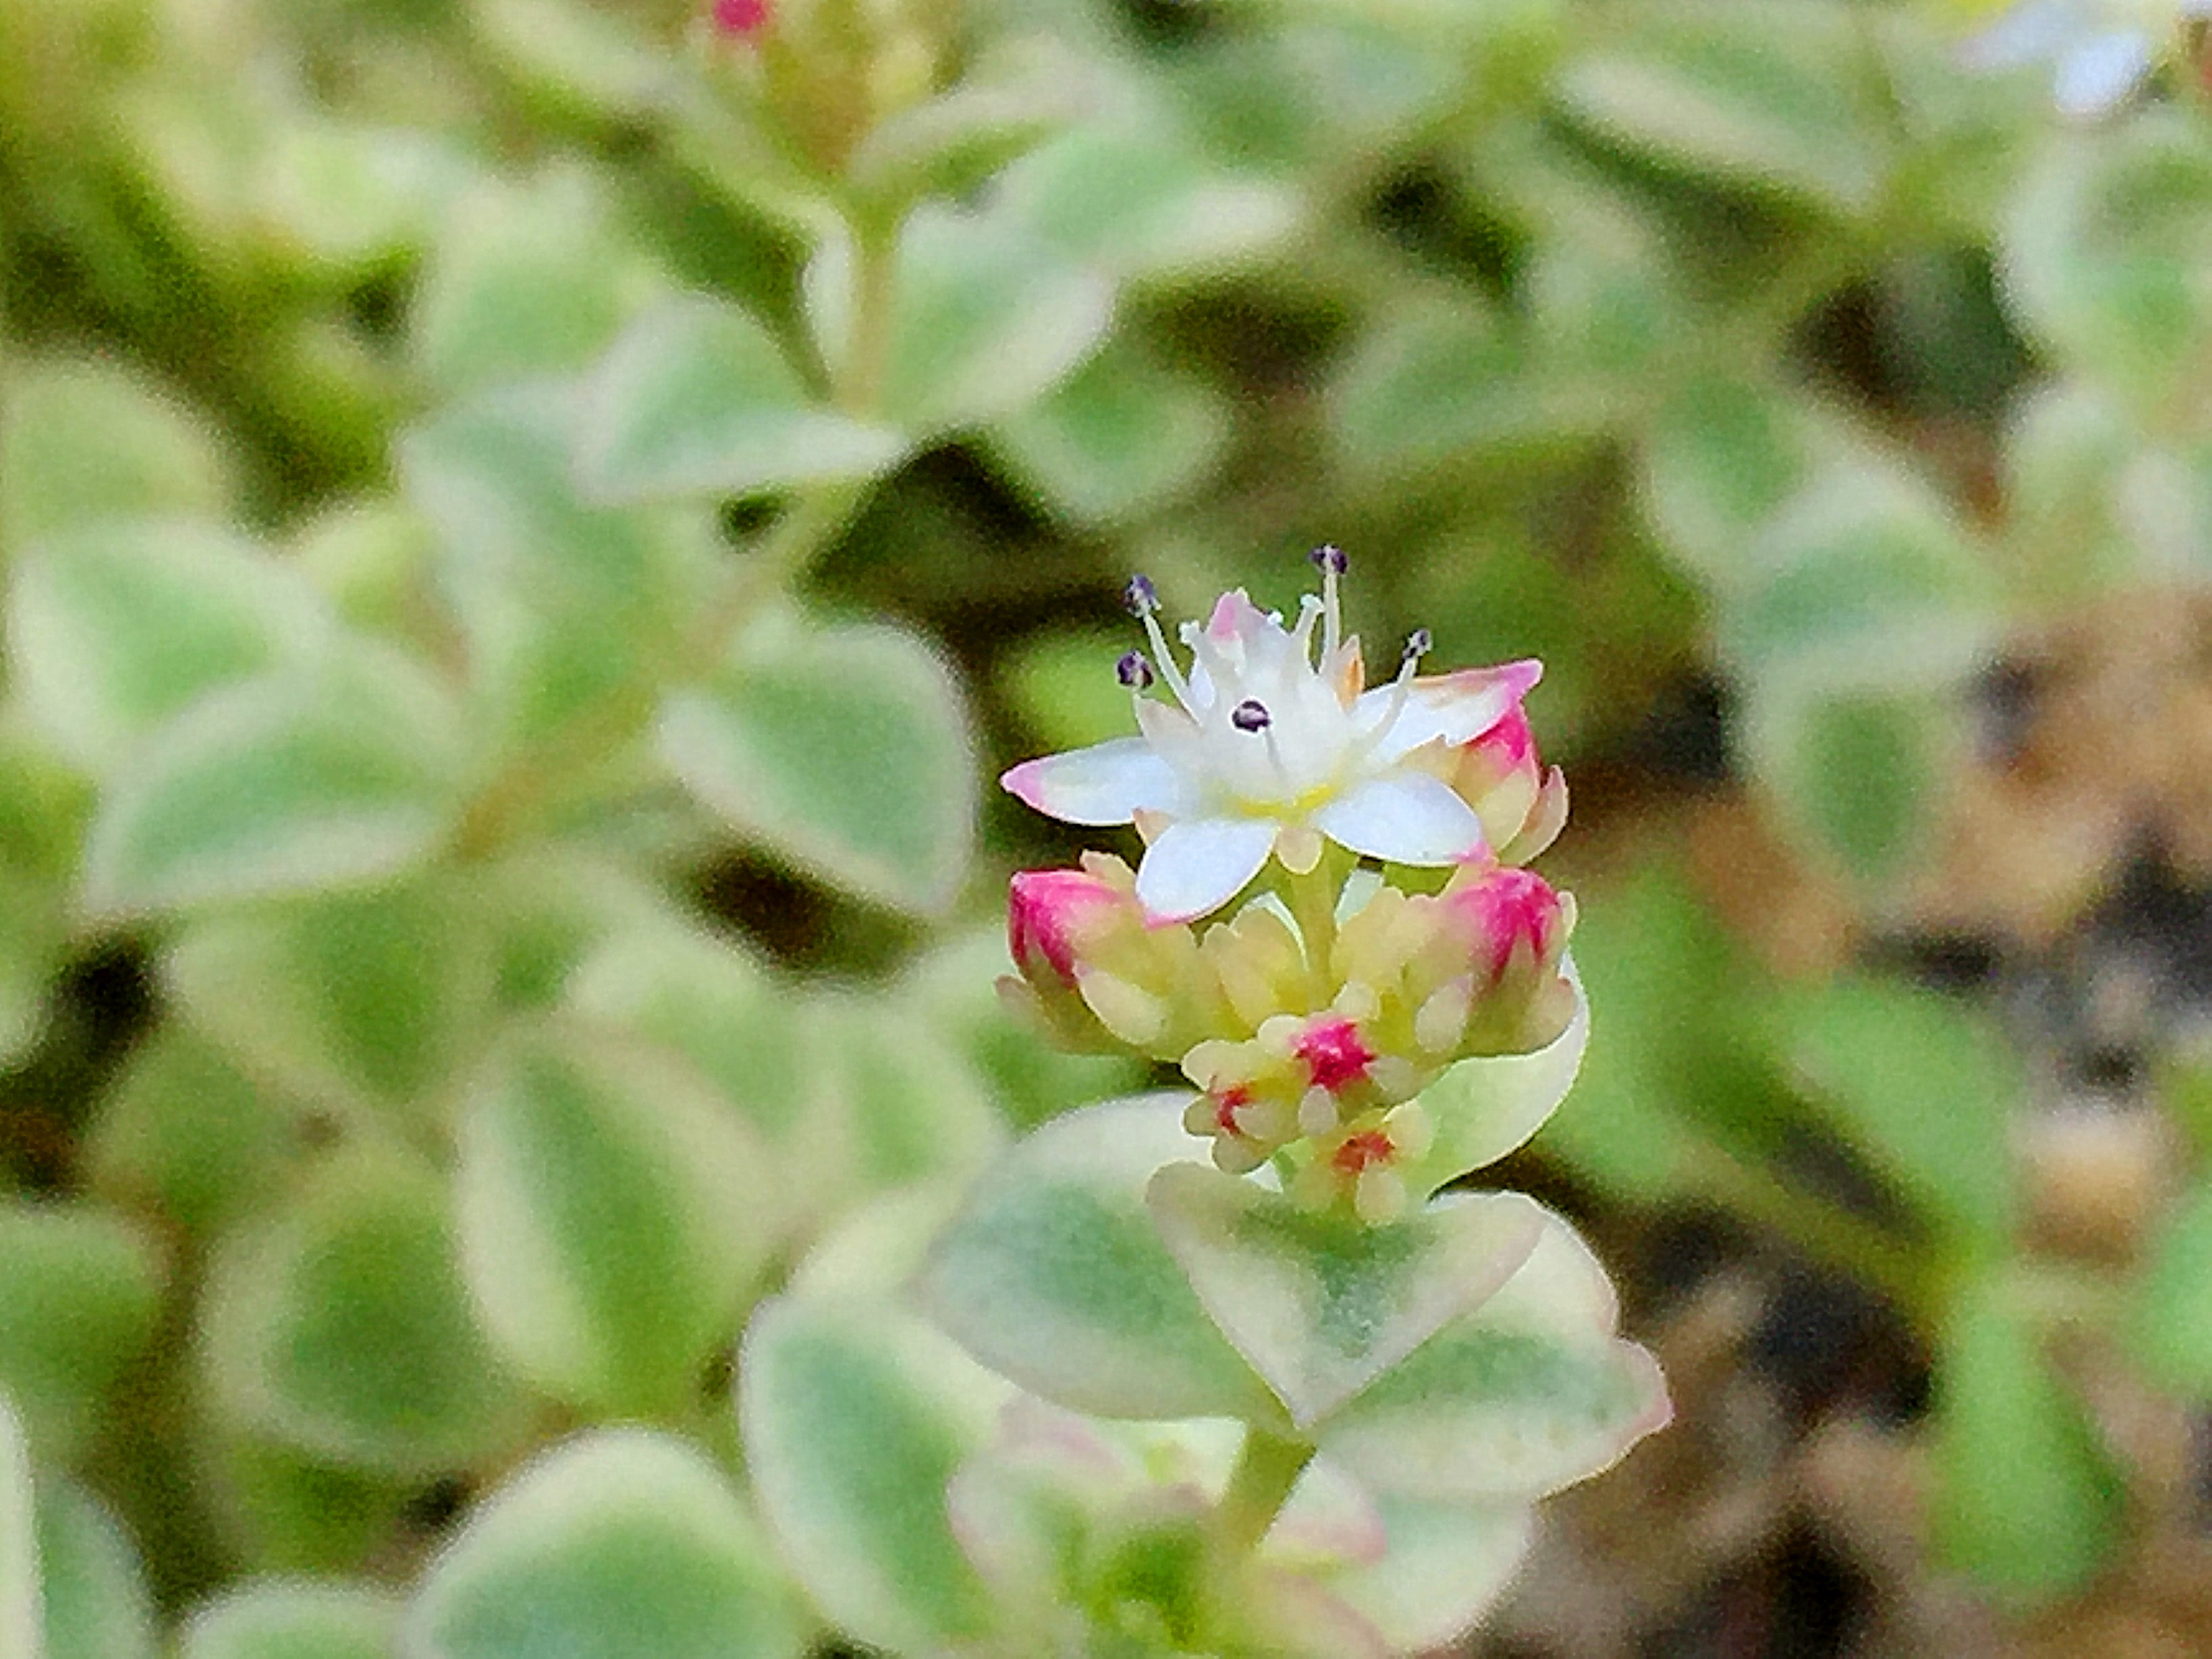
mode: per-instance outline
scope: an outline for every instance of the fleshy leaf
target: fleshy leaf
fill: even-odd
[[[93,1431],[108,1394],[154,1337],[163,1273],[149,1241],[122,1217],[85,1201],[47,1202],[0,1199],[0,1387],[10,1395],[42,1458],[66,1458]]]
[[[155,1659],[155,1635],[152,1601],[134,1547],[113,1516],[92,1496],[69,1480],[43,1483],[36,1498],[36,1538],[43,1613],[44,1659]]]
[[[110,357],[25,361],[11,348],[11,358],[0,394],[0,452],[8,460],[0,471],[0,520],[24,541],[66,526],[142,515],[220,516],[228,510],[232,488],[229,461],[210,422]]]
[[[26,1659],[43,1659],[42,1618],[33,1477],[27,1437],[6,1390],[0,1389],[0,1651]]]
[[[1006,416],[1044,393],[1081,362],[1103,336],[1112,318],[1113,285],[1097,270],[1073,261],[1004,213],[976,214],[930,204],[907,219],[895,257],[890,348],[881,397],[883,414],[916,439]],[[850,325],[851,246],[845,240],[829,240],[806,274],[807,295],[826,348],[834,355],[844,350]]]
[[[589,174],[561,168],[521,186],[494,180],[454,199],[428,260],[410,331],[417,361],[430,380],[450,392],[470,392],[516,380],[580,369],[612,338],[627,313],[659,284],[615,228],[605,189]]]
[[[1219,401],[1194,380],[1175,375],[1129,349],[1110,345],[1047,397],[1008,417],[994,431],[992,441],[1019,482],[1031,485],[1049,503],[1078,525],[1103,525],[1159,507],[1200,483],[1218,462],[1231,434],[1228,417]]]
[[[1066,253],[1124,279],[1164,278],[1216,270],[1248,262],[1288,238],[1297,227],[1301,206],[1296,191],[1267,178],[1224,172],[1162,112],[1159,118],[1085,123],[1042,145],[1007,169],[999,182],[1010,212]]]
[[[2130,1354],[2150,1380],[2197,1402],[2212,1401],[2212,1184],[2201,1183],[2177,1205],[2163,1226],[2139,1285],[2127,1334]]]
[[[977,1182],[964,1209],[940,1240],[922,1286],[927,1305],[944,1328],[986,1364],[1049,1401],[1099,1416],[1141,1418],[1226,1416],[1279,1423],[1281,1409],[1208,1316],[1144,1204],[1146,1184],[1163,1165],[1194,1156],[1198,1144],[1181,1128],[1185,1096],[1153,1096],[1108,1103],[1061,1115],[1022,1140]]]
[[[1875,76],[1865,32],[1850,7],[1839,4],[1735,4],[1660,9],[1646,15],[1642,29],[1613,33],[1596,50],[1577,55],[1561,86],[1567,109],[1613,138],[1727,182],[1762,184],[1843,214],[1862,213],[1877,200],[1889,167],[1880,138],[1887,131],[1863,105],[1860,88]]]
[[[955,1538],[944,1497],[956,1468],[989,1433],[1008,1386],[970,1361],[950,1340],[873,1292],[815,1285],[763,1305],[747,1333],[739,1363],[740,1418],[750,1472],[783,1555],[811,1595],[839,1626],[869,1644],[902,1654],[933,1654],[992,1628],[991,1597]]]
[[[1384,1536],[1382,1553],[1376,1560],[1352,1567],[1330,1578],[1328,1590],[1375,1626],[1394,1653],[1425,1652],[1443,1648],[1471,1626],[1502,1595],[1524,1557],[1534,1530],[1534,1512],[1528,1506],[1419,1500],[1395,1493],[1376,1499]]]
[[[799,1659],[811,1634],[770,1563],[764,1538],[726,1478],[688,1443],[659,1432],[620,1428],[578,1437],[544,1454],[485,1502],[431,1567],[403,1621],[398,1650],[424,1659]]]
[[[604,501],[629,501],[674,496],[744,495],[804,484],[867,478],[890,468],[905,450],[904,440],[894,431],[859,422],[816,402],[765,328],[748,313],[704,297],[668,301],[632,323],[592,375],[583,396],[579,445],[580,473],[587,491]]]
[[[1542,1212],[1533,1201],[1516,1194],[1454,1194],[1395,1224],[1373,1228],[1349,1216],[1312,1214],[1255,1182],[1191,1163],[1164,1167],[1147,1183],[1146,1203],[1160,1232],[1213,1322],[1286,1405],[1293,1424],[1304,1431],[1504,1284],[1535,1245]]]
[[[1437,1501],[1524,1502],[1597,1473],[1617,1461],[1636,1440],[1667,1422],[1671,1410],[1657,1366],[1642,1348],[1613,1337],[1616,1301],[1604,1271],[1568,1224],[1547,1212],[1534,1249],[1504,1287],[1475,1310],[1450,1323],[1318,1427],[1321,1449],[1381,1492]]]
[[[464,884],[440,873],[359,894],[331,895],[281,908],[211,915],[185,930],[166,963],[165,982],[198,1029],[216,1037],[262,1074],[313,1098],[357,1101],[423,1113],[482,1024],[492,980],[485,932],[471,915],[473,896]]]
[[[569,721],[603,708],[610,697],[648,682],[692,616],[712,570],[713,550],[705,508],[615,508],[586,500],[577,485],[572,453],[580,394],[569,388],[532,386],[492,394],[441,410],[402,437],[398,455],[406,496],[435,529],[440,583],[468,640],[470,689],[509,743],[541,743]]]
[[[184,1024],[166,1023],[136,1048],[102,1105],[90,1140],[89,1165],[95,1191],[133,1207],[154,1207],[187,1228],[204,1231],[262,1201],[292,1157],[303,1150],[296,1104],[276,1098],[241,1072],[220,1048]]]
[[[835,1158],[867,1186],[892,1188],[935,1176],[968,1176],[981,1169],[1004,1144],[1004,1131],[981,1078],[940,1031],[917,1012],[884,1002],[831,995],[808,1008],[808,1040],[824,1045],[820,1076],[825,1117],[816,1127],[826,1143],[812,1155]]]
[[[773,1225],[772,1168],[743,1121],[684,1067],[642,1046],[556,1028],[517,1042],[474,1085],[459,1127],[456,1197],[463,1266],[481,1322],[504,1356],[535,1383],[562,1398],[617,1412],[668,1411],[689,1397],[709,1350],[734,1335],[745,1291],[763,1266]]]
[[[179,1638],[177,1659],[388,1659],[402,1602],[398,1597],[373,1587],[336,1581],[264,1579],[246,1583],[198,1607],[185,1622]]]
[[[2164,107],[2141,110],[2100,131],[2074,131],[2067,143],[2052,144],[2012,196],[2002,233],[2001,291],[2026,323],[2065,365],[2118,392],[2146,411],[2160,410],[2197,384],[2191,365],[2202,358],[2211,327],[2200,287],[2208,254],[2208,207],[2212,207],[2212,167],[2199,127],[2185,110]]]
[[[85,898],[94,909],[122,913],[340,887],[394,874],[426,854],[442,830],[458,786],[460,742],[449,705],[419,670],[399,658],[362,645],[295,671],[283,671],[207,696],[148,735],[118,770],[91,831],[85,855]]]
[[[326,1462],[400,1476],[437,1473],[506,1447],[521,1429],[520,1396],[477,1331],[453,1261],[456,1248],[442,1185],[428,1174],[364,1154],[329,1164],[291,1204],[228,1243],[211,1272],[204,1315],[204,1350],[211,1388],[229,1420]]]
[[[231,535],[189,523],[110,520],[48,536],[27,549],[13,572],[6,604],[11,676],[34,725],[70,758],[95,773],[114,766],[140,736],[209,690],[313,654],[326,623],[315,597],[295,572]]]
[[[1930,1533],[1942,1558],[2008,1600],[2031,1605],[2065,1595],[2094,1576],[2120,1541],[2127,1501],[2122,1475],[2075,1399],[2039,1352],[2035,1327],[1998,1279],[1984,1277],[1965,1284],[1939,1337],[1933,1404],[1933,1488],[1929,1501]]]
[[[1590,1006],[1570,959],[1566,971],[1576,985],[1576,1012],[1565,1031],[1551,1043],[1532,1054],[1467,1059],[1449,1069],[1419,1097],[1436,1135],[1430,1152],[1404,1171],[1409,1191],[1419,1199],[1465,1172],[1486,1166],[1520,1147],[1549,1120],[1573,1085],[1589,1042]]]
[[[868,897],[928,913],[949,902],[969,860],[974,836],[975,765],[963,701],[945,662],[919,637],[887,627],[786,628],[754,632],[709,685],[670,697],[659,722],[659,750],[700,802],[800,867]]]
[[[2025,1086],[2014,1054],[1998,1035],[1943,995],[1869,979],[1844,979],[1785,1000],[1779,1011],[1785,1054],[1803,1084],[1857,1147],[1938,1224],[1963,1242],[1997,1251],[2009,1235],[2014,1185],[2008,1148],[2010,1119]]]

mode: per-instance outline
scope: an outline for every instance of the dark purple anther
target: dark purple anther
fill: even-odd
[[[1240,702],[1231,713],[1231,721],[1237,729],[1248,732],[1260,732],[1272,724],[1272,717],[1265,706],[1260,701],[1249,699]]]
[[[1416,661],[1431,651],[1433,641],[1431,631],[1425,627],[1415,629],[1407,639],[1403,650],[1403,660]]]
[[[1155,673],[1148,659],[1142,652],[1132,650],[1124,653],[1117,661],[1116,674],[1120,684],[1125,687],[1140,690],[1149,688],[1154,682]]]
[[[1348,556],[1334,544],[1323,544],[1313,549],[1309,556],[1315,567],[1328,574],[1342,577],[1348,570]]]
[[[1156,586],[1149,578],[1141,574],[1132,576],[1124,592],[1123,605],[1133,617],[1142,619],[1155,614],[1160,605]]]

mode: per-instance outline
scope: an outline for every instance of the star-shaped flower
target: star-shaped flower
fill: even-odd
[[[1438,775],[1437,752],[1473,741],[1511,712],[1542,672],[1534,659],[1418,678],[1413,671],[1430,645],[1425,629],[1412,636],[1393,683],[1368,690],[1358,639],[1342,635],[1336,586],[1346,557],[1327,546],[1316,550],[1323,592],[1304,598],[1295,625],[1258,609],[1241,589],[1221,596],[1204,629],[1185,623],[1180,636],[1192,659],[1187,673],[1179,667],[1159,627],[1156,592],[1142,576],[1131,582],[1127,602],[1148,630],[1152,655],[1133,651],[1121,660],[1121,678],[1133,689],[1140,734],[1018,764],[1001,778],[1005,787],[1047,816],[1086,826],[1135,823],[1148,844],[1137,875],[1136,895],[1152,921],[1187,921],[1216,910],[1259,874],[1272,853],[1296,874],[1314,869],[1326,838],[1357,854],[1404,866],[1442,866],[1482,859],[1491,852],[1477,811]],[[1144,694],[1163,680],[1172,702]]]

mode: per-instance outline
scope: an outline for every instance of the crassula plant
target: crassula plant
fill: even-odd
[[[1670,1412],[1650,1356],[1616,1335],[1617,1301],[1604,1271],[1568,1223],[1523,1194],[1467,1187],[1462,1179],[1522,1145],[1557,1107],[1579,1066],[1589,1018],[1567,950],[1574,905],[1523,866],[1561,827],[1565,786],[1540,765],[1521,704],[1540,671],[1532,661],[1423,678],[1417,633],[1388,685],[1366,690],[1360,644],[1340,626],[1340,551],[1316,550],[1322,586],[1289,624],[1233,591],[1171,648],[1149,581],[1128,589],[1150,647],[1121,659],[1140,734],[1015,767],[1005,787],[1055,818],[1138,831],[1139,863],[1096,850],[1076,868],[1022,872],[1011,884],[1007,999],[1067,1043],[1176,1066],[1190,1086],[1083,1107],[1046,1122],[963,1191],[902,1195],[847,1225],[753,1321],[740,1367],[743,1427],[753,1476],[787,1559],[825,1613],[861,1639],[902,1652],[1389,1655],[1432,1647],[1468,1626],[1510,1578],[1542,1497],[1607,1468]]]

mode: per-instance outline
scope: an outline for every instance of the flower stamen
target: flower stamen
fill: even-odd
[[[1164,678],[1174,696],[1186,710],[1196,714],[1188,684],[1176,665],[1157,617],[1161,605],[1156,586],[1147,576],[1139,574],[1131,578],[1124,592],[1124,605],[1145,626],[1159,674]]]

